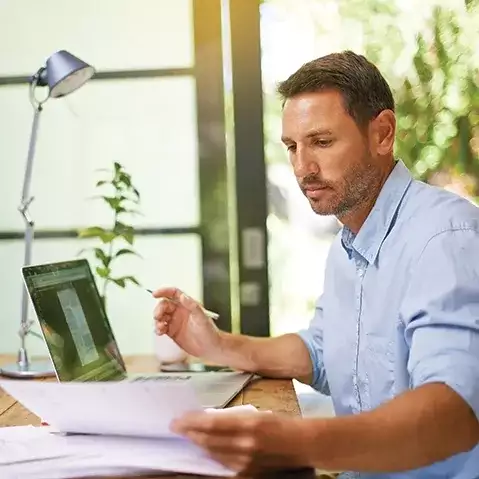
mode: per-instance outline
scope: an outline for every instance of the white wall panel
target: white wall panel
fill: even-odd
[[[189,67],[193,65],[194,56],[191,0],[13,0],[0,0],[0,76],[10,76],[14,74],[31,74],[39,68],[47,57],[57,50],[66,49],[101,70],[117,70]]]
[[[195,83],[192,77],[173,77],[169,78],[99,81],[87,83],[83,88],[64,98],[50,100],[45,104],[41,119],[32,182],[32,193],[36,198],[30,209],[38,228],[62,229],[90,225],[95,223],[108,224],[110,212],[102,203],[90,201],[98,175],[95,170],[99,168],[110,168],[116,160],[126,167],[142,196],[141,215],[133,221],[138,226],[193,226],[199,223],[199,197]],[[0,183],[2,198],[0,205],[0,231],[23,229],[23,221],[17,210],[20,195],[33,111],[28,100],[27,86],[0,87]]]

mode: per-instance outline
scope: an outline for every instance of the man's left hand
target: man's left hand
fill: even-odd
[[[211,457],[229,468],[242,473],[250,473],[266,469],[296,468],[307,467],[311,466],[311,460],[308,455],[312,445],[312,439],[305,420],[286,417],[267,412],[238,413],[222,412],[199,412],[186,415],[172,423],[172,431],[189,439],[207,451]]]

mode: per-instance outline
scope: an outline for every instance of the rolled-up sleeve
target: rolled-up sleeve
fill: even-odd
[[[469,405],[479,419],[479,232],[471,229],[459,229],[441,232],[430,239],[412,270],[410,282],[401,307],[400,314],[405,326],[405,339],[410,349],[408,367],[411,388],[415,388],[427,383],[438,382],[446,384],[459,394]]]
[[[330,392],[325,370],[323,360],[323,337],[322,322],[323,318],[322,297],[321,295],[316,302],[314,318],[312,319],[308,329],[301,330],[297,333],[305,344],[309,352],[313,368],[312,387],[323,394],[330,395]]]

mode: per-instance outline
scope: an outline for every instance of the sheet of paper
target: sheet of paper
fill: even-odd
[[[45,382],[14,380],[0,380],[0,386],[28,409],[45,421],[51,426],[63,432],[150,437],[169,437],[173,435],[169,429],[171,421],[189,411],[202,409],[192,386],[186,381],[87,382]]]
[[[30,460],[0,464],[0,478],[5,479],[59,479],[75,477],[102,476],[116,476],[165,472],[186,473],[219,476],[234,476],[235,473],[213,460],[202,450],[190,442],[183,439],[175,438],[150,439],[115,436],[83,435],[62,435],[50,432],[52,428],[44,427],[33,428],[34,432],[21,428],[10,427],[2,430],[2,439],[8,438],[8,449],[4,449],[4,455],[15,449],[15,442],[29,442],[28,446],[31,456]],[[52,446],[64,455],[53,458],[45,449],[44,445]]]
[[[229,414],[244,413],[259,412],[257,408],[253,405],[249,404],[244,404],[246,405],[240,405],[221,409],[213,408],[206,408],[204,412],[223,413]]]
[[[117,436],[67,436],[66,439],[69,444],[74,446],[76,450],[84,454],[99,450],[103,451],[104,464],[117,467],[122,466],[132,467],[136,469],[148,469],[156,471],[172,471],[184,473],[221,476],[231,476],[235,474],[209,457],[205,451],[192,443],[182,438],[158,438],[154,439],[121,437]]]
[[[51,434],[47,435],[39,428],[31,426],[24,426],[22,427],[8,427],[0,428],[0,467],[11,464],[30,462],[37,460],[43,460],[57,458],[62,458],[71,455],[72,451],[68,449],[67,445],[62,438]]]

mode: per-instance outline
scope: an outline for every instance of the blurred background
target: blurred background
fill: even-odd
[[[66,49],[97,69],[94,78],[71,96],[47,101],[42,114],[32,184],[33,201],[30,210],[36,224],[33,263],[88,257],[101,289],[107,280],[106,307],[123,354],[150,354],[153,350],[152,298],[143,289],[175,284],[220,313],[221,328],[257,335],[275,335],[307,327],[316,297],[321,293],[326,255],[340,224],[333,218],[315,216],[298,189],[280,141],[281,107],[274,87],[309,59],[347,48],[366,55],[380,68],[392,87],[397,104],[398,132],[396,152],[417,178],[457,192],[475,202],[479,195],[479,1],[468,0],[171,0],[43,0],[0,0],[0,354],[17,352],[22,283],[19,271],[23,261],[23,220],[18,211],[33,111],[28,98],[28,79],[54,51]],[[118,204],[111,200],[121,194],[109,183],[97,185],[114,177],[115,167],[141,196],[134,213],[118,211]],[[114,252],[124,248],[133,251],[118,256],[107,271],[100,250],[108,252],[111,243]],[[31,336],[28,341],[29,354],[44,354],[42,340]],[[108,238],[119,213],[127,228]]]

